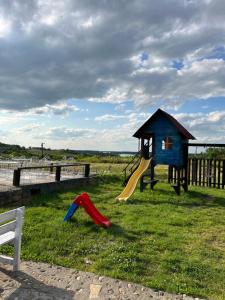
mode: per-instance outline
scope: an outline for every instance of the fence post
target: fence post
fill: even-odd
[[[143,192],[144,188],[143,176],[141,176],[140,181],[140,192]]]
[[[20,179],[21,173],[21,169],[17,168],[19,169],[14,169],[13,178],[13,186],[17,186],[16,187],[20,186]]]
[[[53,173],[53,163],[51,163],[50,166],[50,173]]]
[[[56,169],[55,177],[55,181],[59,182],[60,181],[61,173],[61,166],[57,166]]]
[[[206,175],[205,177],[206,173],[206,160],[204,157],[203,162],[203,186],[205,186],[205,179]]]
[[[218,160],[218,184],[217,182],[218,186],[219,190],[220,188],[221,182],[220,184],[221,178],[221,160]]]
[[[187,177],[188,177],[187,182],[188,180],[188,185],[192,184],[191,183],[191,160],[189,157],[188,162]]]
[[[171,176],[172,178],[171,173],[172,167],[170,164],[168,167],[168,183],[172,182],[171,181]]]
[[[225,180],[225,160],[223,160],[223,164],[222,175],[222,187],[224,190]]]
[[[194,157],[192,160],[192,178],[191,182],[192,180],[192,185],[194,185],[196,178],[196,161]]]
[[[188,170],[189,166],[188,151],[188,145],[186,144],[184,144],[183,148],[184,162],[182,170],[182,179],[181,177],[182,186],[185,192],[189,191],[188,190]]]
[[[209,162],[209,185],[211,188],[212,180],[212,159],[210,159]]]
[[[180,195],[180,182],[181,184],[180,177],[180,171],[181,171],[180,167],[178,167],[177,172],[177,192],[176,190],[177,195]]]
[[[85,170],[84,175],[85,177],[89,177],[90,173],[90,164],[85,164]]]
[[[202,159],[200,159],[199,162],[199,186],[201,186],[202,182]]]

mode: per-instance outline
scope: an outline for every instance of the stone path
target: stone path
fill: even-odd
[[[6,266],[0,265],[0,299],[15,300],[51,300],[55,299],[64,300],[90,300],[110,300],[114,299],[119,300],[140,300],[138,299],[145,300],[176,300],[198,300],[200,298],[194,298],[183,295],[174,295],[162,292],[157,292],[151,289],[139,285],[89,273],[79,271],[72,269],[42,263],[28,262],[23,262],[21,265],[21,271],[17,272],[12,272],[10,266]]]

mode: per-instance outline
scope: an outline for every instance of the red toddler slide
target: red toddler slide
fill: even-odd
[[[111,223],[109,219],[108,219],[99,212],[92,202],[88,194],[86,193],[82,193],[82,194],[76,197],[73,203],[77,204],[78,206],[82,206],[90,217],[91,217],[95,224],[102,226],[106,228],[110,227],[111,225]]]

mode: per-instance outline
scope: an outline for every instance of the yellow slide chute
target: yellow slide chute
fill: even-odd
[[[125,201],[132,195],[135,189],[138,182],[138,181],[142,175],[147,169],[148,168],[151,161],[151,159],[145,160],[147,159],[142,158],[141,159],[140,163],[138,167],[132,175],[129,180],[126,186],[122,192],[116,199],[117,199],[120,201],[124,200]]]

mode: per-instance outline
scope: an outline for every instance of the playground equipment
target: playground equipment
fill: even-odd
[[[197,147],[202,147],[225,148],[225,144],[199,143],[189,143],[190,139],[194,140],[196,138],[190,133],[172,116],[159,108],[132,136],[138,138],[140,149],[129,164],[124,168],[125,178],[124,183],[127,185],[124,190],[116,199],[125,200],[131,196],[140,178],[140,191],[143,191],[149,183],[151,189],[153,189],[158,180],[155,179],[155,174],[154,169],[157,164],[168,165],[168,181],[172,186],[177,194],[179,195],[182,186],[184,191],[188,191],[188,185],[190,184],[221,188],[225,188],[225,160],[199,159],[188,159],[189,147],[196,147],[197,154]],[[147,169],[142,165],[146,162]]]
[[[157,164],[168,165],[168,181],[174,189],[177,195],[180,195],[181,187],[187,192],[189,184],[221,188],[225,189],[225,159],[218,160],[212,159],[191,159],[188,157],[189,147],[196,147],[196,155],[197,153],[197,147],[225,148],[225,144],[201,143],[189,143],[190,139],[194,140],[196,138],[182,126],[174,117],[159,108],[132,136],[138,138],[140,150],[137,153],[124,169],[125,181],[126,186],[122,193],[116,198],[120,200],[126,200],[131,196],[134,191],[138,181],[140,178],[140,189],[141,193],[149,184],[152,190],[158,181],[155,177],[154,169]]]
[[[182,186],[186,192],[188,189],[188,139],[195,139],[176,119],[161,109],[158,109],[135,133],[133,136],[139,139],[140,150],[134,158],[133,160],[133,164],[130,164],[124,169],[125,173],[125,183],[128,182],[129,190],[128,194],[128,188],[117,198],[120,199],[121,195],[128,199],[138,182],[132,178],[135,174],[138,165],[142,166],[143,162],[143,159],[148,160],[151,158],[147,167],[143,172],[140,172],[138,177],[134,176],[137,180],[140,179],[140,191],[144,190],[149,183],[151,189],[153,189],[158,180],[155,179],[154,169],[157,164],[161,164],[168,165],[174,168],[176,172],[176,182],[172,185],[176,193],[180,195],[180,187]],[[133,188],[130,187],[133,183]]]
[[[83,194],[77,196],[74,200],[66,214],[64,218],[64,221],[69,221],[72,217],[75,212],[79,207],[83,207],[88,215],[92,218],[93,222],[97,225],[107,228],[111,226],[111,222],[104,216],[99,212],[92,202],[88,194],[86,193],[81,193]]]
[[[122,192],[116,199],[121,200],[119,201],[124,200],[126,201],[133,193],[140,178],[147,169],[149,166],[151,159],[146,159],[142,157],[141,160],[141,161],[138,167],[131,176],[126,186]]]

